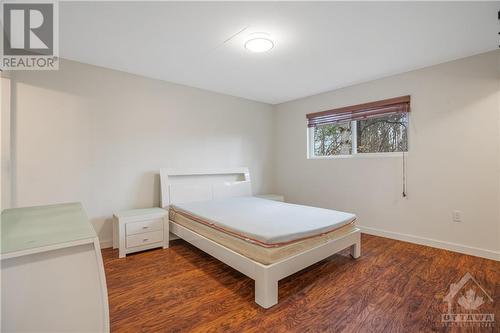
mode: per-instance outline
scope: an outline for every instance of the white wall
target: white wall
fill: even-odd
[[[138,207],[159,206],[159,168],[164,167],[180,168],[187,167],[225,167],[250,166],[254,193],[267,192],[271,174],[272,107],[265,104],[137,76],[70,61],[62,61],[59,71],[37,71],[12,73],[12,113],[16,116],[12,126],[13,139],[12,206],[16,207],[75,201],[81,201],[93,222],[101,241],[111,241],[110,217],[114,211]]]
[[[0,210],[4,207],[10,206],[10,202],[3,202],[10,196],[3,196],[2,192],[10,190],[10,121],[10,79],[2,76],[0,79],[0,134],[1,160],[0,185]]]
[[[500,241],[499,193],[500,139],[499,117],[500,113],[500,50],[394,76],[278,105],[275,112],[274,191],[285,194],[288,201],[354,212],[359,216],[359,222],[366,232],[447,248],[478,255],[499,259]],[[402,161],[400,157],[376,157],[311,160],[306,159],[307,145],[305,115],[312,112],[404,95],[411,95],[411,107],[408,164],[408,199],[401,198]],[[463,210],[463,223],[452,223],[452,210]]]

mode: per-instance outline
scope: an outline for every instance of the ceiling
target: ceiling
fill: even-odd
[[[136,74],[263,102],[275,104],[366,81],[492,50],[498,49],[500,25],[497,19],[500,2],[315,2],[213,2],[147,2],[60,2],[60,57]],[[268,32],[272,37],[276,46],[267,53],[251,53],[242,46],[251,32]]]

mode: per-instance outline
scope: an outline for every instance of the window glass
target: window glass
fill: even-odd
[[[399,114],[391,115],[363,120],[356,121],[357,153],[369,153],[396,152],[407,151],[407,143],[408,139],[407,135],[408,119],[408,113],[401,113]]]
[[[317,126],[311,129],[314,131],[314,155],[317,156],[344,155],[348,155],[352,153],[352,143],[351,122],[346,122],[342,123],[328,124]]]

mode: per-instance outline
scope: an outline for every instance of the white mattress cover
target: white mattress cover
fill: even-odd
[[[339,228],[352,222],[356,218],[354,214],[332,210],[300,205],[286,203],[253,197],[235,197],[224,199],[186,203],[172,205],[173,211],[184,212],[203,220],[218,227],[249,238],[265,244],[274,244],[285,243],[319,235]]]

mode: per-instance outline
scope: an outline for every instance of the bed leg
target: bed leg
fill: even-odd
[[[350,247],[351,256],[355,259],[359,258],[361,255],[361,244],[360,233],[359,235],[358,233],[356,242]]]
[[[263,274],[258,274],[262,276],[255,278],[255,302],[259,305],[264,308],[269,308],[278,303],[278,281],[270,278],[264,271]]]

